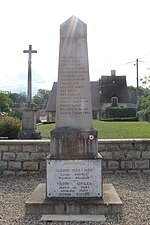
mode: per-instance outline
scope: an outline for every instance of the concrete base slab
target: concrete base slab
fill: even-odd
[[[42,215],[42,219],[41,217],[40,221],[52,222],[55,221],[61,221],[68,222],[66,221],[70,222],[74,221],[81,222],[104,222],[106,221],[106,217],[103,215],[91,215],[87,214],[89,215]]]
[[[113,214],[122,212],[122,203],[113,185],[111,184],[103,184],[103,197],[101,198],[50,198],[46,198],[46,184],[41,182],[29,197],[25,204],[25,213],[28,214],[41,214],[62,215],[82,215],[86,214],[95,215],[100,215]]]

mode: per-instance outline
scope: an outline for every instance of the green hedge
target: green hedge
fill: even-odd
[[[19,131],[20,131],[21,127],[21,123],[20,119],[19,119],[15,117],[8,116],[4,116],[3,120],[0,123],[0,137],[8,137],[8,139],[16,139]]]
[[[135,108],[131,108],[115,107],[108,107],[107,109],[106,107],[105,114],[106,118],[125,118],[132,117],[136,117],[136,110]]]

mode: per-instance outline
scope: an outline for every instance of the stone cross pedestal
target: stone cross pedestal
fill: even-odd
[[[32,50],[32,45],[29,45],[29,50],[24,50],[23,53],[27,53],[29,54],[28,63],[28,82],[27,93],[28,101],[22,113],[22,131],[20,131],[18,135],[18,139],[41,139],[41,135],[37,130],[36,119],[37,121],[37,116],[36,114],[38,110],[38,108],[36,104],[32,102],[32,74],[31,63],[32,65],[31,57],[32,53],[37,53],[37,51],[36,50]]]
[[[95,197],[100,198],[102,195],[102,178],[101,157],[98,153],[98,136],[97,131],[92,128],[92,116],[91,95],[89,75],[88,50],[87,47],[87,29],[86,24],[74,16],[73,16],[60,26],[60,40],[59,63],[56,109],[56,128],[51,131],[51,135],[50,158],[47,159],[47,197]]]

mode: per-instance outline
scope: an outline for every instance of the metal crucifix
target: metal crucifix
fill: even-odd
[[[32,65],[31,57],[32,53],[37,53],[37,51],[36,50],[32,50],[32,45],[29,45],[29,50],[24,50],[23,53],[29,53],[28,64],[28,86],[27,93],[28,99],[28,103],[31,103],[32,101],[32,76],[31,63]]]

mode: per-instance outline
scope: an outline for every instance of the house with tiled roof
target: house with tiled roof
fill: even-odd
[[[136,93],[132,93],[132,96],[131,94],[128,87],[127,86],[126,80],[126,76],[116,76],[116,72],[115,70],[111,70],[111,74],[110,76],[106,75],[101,76],[101,77],[102,78],[97,81],[92,81],[90,82],[91,88],[92,111],[93,119],[101,119],[102,111],[104,111],[106,107],[113,106],[131,107],[135,108],[136,106]],[[49,115],[49,119],[50,123],[55,121],[56,107],[56,100],[57,86],[57,82],[54,82],[48,102],[46,111],[47,111]]]

